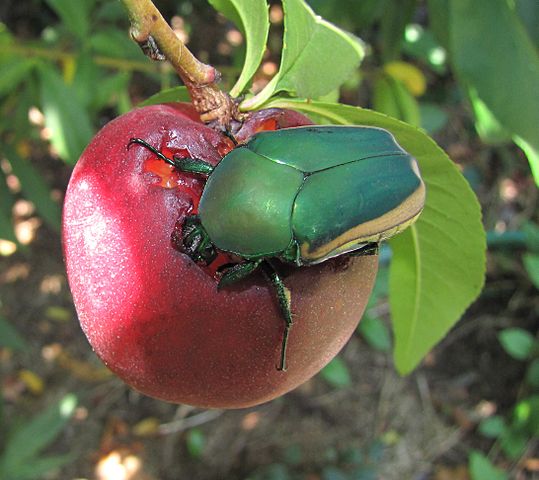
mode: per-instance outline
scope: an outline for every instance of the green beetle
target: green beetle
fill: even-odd
[[[354,126],[306,126],[257,133],[246,143],[238,146],[224,157],[216,167],[198,159],[167,157],[142,139],[133,138],[129,144],[140,144],[180,171],[207,175],[208,179],[202,194],[197,215],[185,218],[182,237],[184,250],[193,260],[209,264],[215,259],[218,250],[233,253],[244,261],[224,269],[219,288],[246,277],[260,266],[275,288],[285,323],[279,370],[286,370],[286,346],[292,322],[290,295],[271,262],[272,257],[297,266],[313,265],[343,254],[376,254],[379,242],[389,238],[413,223],[422,211],[425,200],[425,189],[416,160],[400,147],[391,133],[381,128]]]

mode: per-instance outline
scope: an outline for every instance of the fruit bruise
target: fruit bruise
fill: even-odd
[[[205,182],[201,177],[180,173],[159,161],[146,149],[125,149],[131,137],[143,138],[167,153],[199,158],[216,165],[231,146],[230,140],[200,123],[192,106],[185,104],[167,104],[137,109],[109,123],[97,134],[76,165],[66,194],[63,224],[64,253],[70,286],[81,325],[95,351],[105,364],[128,384],[145,394],[167,401],[207,407],[238,408],[265,402],[294,388],[319,371],[342,347],[353,332],[363,312],[376,274],[377,258],[372,256],[338,259],[315,266],[286,271],[284,281],[291,292],[294,321],[287,352],[288,370],[284,373],[277,370],[284,324],[274,293],[262,275],[256,274],[230,287],[217,291],[217,272],[204,270],[176,248],[174,239],[186,215],[194,212]],[[236,134],[240,142],[263,128],[280,128],[308,123],[307,119],[296,113],[276,110],[255,113]]]

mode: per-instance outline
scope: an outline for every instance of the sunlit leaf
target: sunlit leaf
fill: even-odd
[[[266,48],[266,44],[269,30],[268,5],[266,0],[209,0],[210,4],[224,15],[236,25],[244,35],[246,43],[246,51],[244,65],[239,78],[230,92],[231,96],[236,97],[244,91],[249,81],[257,70],[259,66]]]
[[[268,100],[275,93],[285,91],[296,96],[306,98],[317,98],[326,94],[339,87],[352,73],[364,57],[364,48],[359,40],[316,15],[303,0],[284,0],[283,4],[284,10],[284,32],[282,56],[279,71],[266,87],[255,97],[242,103],[242,108],[253,109]]]
[[[475,195],[459,170],[435,142],[418,129],[376,112],[343,105],[284,99],[278,99],[266,105],[298,110],[308,114],[315,114],[326,123],[368,125],[384,128],[393,133],[400,145],[417,159],[427,188],[427,196],[425,208],[416,224],[395,237],[390,242],[393,252],[390,274],[390,302],[395,340],[395,360],[397,369],[402,373],[409,373],[427,352],[446,334],[480,292],[484,283],[486,239],[481,220],[480,207]]]

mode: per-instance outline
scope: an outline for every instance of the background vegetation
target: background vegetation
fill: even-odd
[[[481,201],[489,243],[487,282],[482,294],[455,328],[409,377],[400,378],[393,367],[386,268],[382,268],[369,310],[348,346],[318,377],[283,398],[260,407],[238,412],[204,411],[164,404],[138,395],[109,374],[91,352],[77,324],[62,266],[60,235],[61,202],[72,166],[98,127],[159,91],[177,84],[175,74],[164,64],[151,64],[127,36],[128,21],[120,2],[109,0],[4,0],[0,6],[0,259],[0,478],[8,480],[45,478],[148,479],[271,479],[470,478],[474,479],[533,478],[539,475],[539,340],[539,233],[537,208],[539,163],[539,6],[535,0],[361,0],[309,0],[314,11],[362,38],[368,53],[362,65],[341,89],[324,98],[375,109],[427,130],[458,164]],[[225,86],[232,87],[243,62],[245,43],[241,32],[204,1],[161,0],[156,5],[199,58],[216,66],[224,75]],[[259,91],[278,70],[282,33],[281,3],[271,1],[269,50],[254,80]],[[387,266],[389,251],[381,260]]]

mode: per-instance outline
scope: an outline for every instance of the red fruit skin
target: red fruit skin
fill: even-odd
[[[159,176],[145,169],[153,154],[137,144],[126,148],[130,138],[139,136],[158,148],[176,152],[186,149],[195,157],[217,164],[228,141],[224,137],[200,123],[190,104],[150,106],[135,110],[107,124],[91,142],[74,169],[65,198],[63,225],[63,247],[69,282],[81,326],[96,353],[108,367],[127,383],[144,394],[167,401],[205,407],[234,408],[246,407],[268,401],[291,390],[311,377],[327,364],[349,339],[362,315],[376,275],[378,257],[372,256],[331,260],[317,266],[294,269],[284,280],[291,292],[294,324],[291,330],[287,354],[288,371],[277,371],[284,325],[274,291],[260,274],[254,274],[230,288],[218,291],[215,279],[172,245],[171,234],[192,207],[190,191],[199,196],[204,184],[202,179],[184,176],[179,188],[162,188]],[[292,113],[280,115],[280,126],[298,125],[299,117]]]

